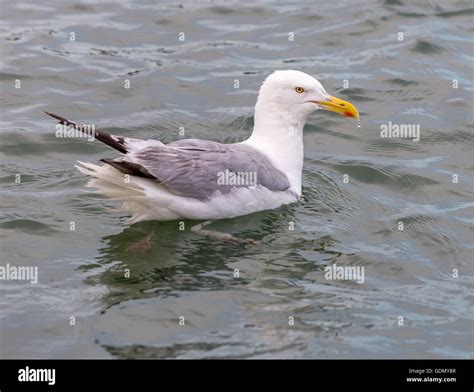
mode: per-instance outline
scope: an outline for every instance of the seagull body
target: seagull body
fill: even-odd
[[[124,155],[115,159],[104,159],[105,165],[80,162],[76,169],[94,178],[87,184],[107,196],[122,202],[122,209],[132,214],[130,221],[156,220],[161,221],[184,219],[209,220],[229,218],[278,207],[298,201],[302,192],[303,142],[303,129],[308,115],[315,110],[324,109],[359,119],[358,111],[352,104],[329,95],[314,77],[299,71],[288,70],[274,72],[266,78],[260,89],[254,115],[254,128],[250,137],[241,143],[225,144],[199,139],[187,139],[165,144],[157,140],[142,140],[113,135],[99,130],[93,130],[95,138],[116,149]],[[62,124],[87,132],[84,126],[48,112]]]

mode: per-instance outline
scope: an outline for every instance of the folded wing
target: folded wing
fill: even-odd
[[[125,173],[155,179],[170,191],[178,195],[203,200],[208,198],[217,191],[225,194],[238,187],[249,187],[261,185],[272,191],[283,191],[289,188],[290,184],[286,175],[274,167],[270,160],[258,151],[248,146],[240,144],[223,144],[206,140],[188,139],[161,146],[154,145],[142,148],[117,160],[105,160],[106,163],[110,164]]]
[[[284,191],[290,188],[290,183],[286,175],[273,166],[272,162],[264,155],[251,147],[243,144],[225,144],[199,139],[189,139],[177,141],[166,145],[157,140],[142,140],[113,135],[99,129],[92,130],[84,125],[49,112],[44,112],[66,126],[73,127],[97,139],[107,145],[124,154],[121,158],[101,160],[125,174],[155,180],[170,191],[178,195],[203,200],[210,198],[217,190],[224,194],[238,187],[250,187],[261,185],[272,191]],[[232,179],[238,179],[236,184]]]

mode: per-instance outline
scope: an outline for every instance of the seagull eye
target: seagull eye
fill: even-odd
[[[303,93],[305,91],[303,87],[296,87],[295,90],[297,93]]]

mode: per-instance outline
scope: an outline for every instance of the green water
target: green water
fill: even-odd
[[[38,284],[21,281],[0,281],[0,356],[4,358],[232,358],[473,358],[472,189],[473,7],[471,2],[346,1],[244,5],[233,2],[165,4],[129,1],[101,4],[54,2],[1,2],[0,134],[2,211],[0,225],[2,256],[0,266],[38,266]],[[178,222],[129,224],[114,202],[98,198],[85,189],[86,177],[74,169],[75,160],[94,162],[118,154],[98,142],[55,138],[54,122],[43,114],[44,109],[79,121],[90,122],[116,134],[170,141],[180,139],[179,128],[184,127],[187,137],[233,142],[245,139],[252,129],[256,93],[264,77],[275,69],[296,69],[315,75],[330,93],[354,103],[361,111],[362,127],[342,117],[320,111],[310,116],[306,127],[302,202],[293,205],[213,224],[209,228],[262,241],[256,245],[233,245],[191,233],[189,227],[199,222],[186,222],[182,232]],[[380,138],[380,125],[391,123],[420,125],[420,140]],[[325,266],[365,267],[365,283],[325,279]]]

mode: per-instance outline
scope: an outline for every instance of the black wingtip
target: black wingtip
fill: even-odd
[[[70,121],[63,117],[47,111],[44,111],[44,113],[60,121],[61,123],[69,125],[69,124],[74,125],[75,125],[75,123],[71,121]]]
[[[156,179],[156,177],[149,173],[147,169],[143,166],[137,163],[125,161],[115,161],[112,159],[101,159],[99,160],[113,167],[121,172],[125,174],[151,179]]]
[[[47,111],[44,111],[45,115],[46,113],[47,115],[57,119],[60,119],[58,118],[59,116]]]
[[[124,139],[122,138],[115,137],[111,135],[106,132],[96,129],[94,133],[95,138],[115,149],[122,153],[126,154],[128,152],[124,144]],[[79,130],[89,135],[89,131],[86,129],[85,131],[83,124],[79,124],[75,122],[69,120],[65,118],[50,112],[44,111],[44,113],[58,120],[61,124],[69,126],[75,127]]]

